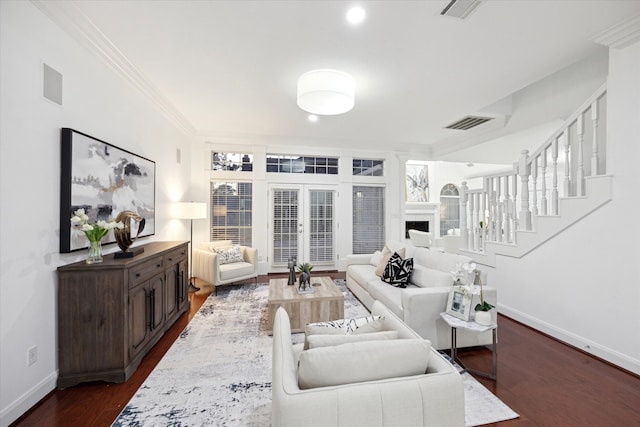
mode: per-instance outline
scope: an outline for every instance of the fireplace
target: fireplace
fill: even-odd
[[[405,221],[405,236],[408,240],[409,236],[408,230],[413,229],[426,232],[429,232],[429,221]]]

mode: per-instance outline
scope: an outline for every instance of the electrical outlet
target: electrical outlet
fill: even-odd
[[[27,358],[27,366],[31,366],[37,362],[37,346],[33,346],[28,349]]]

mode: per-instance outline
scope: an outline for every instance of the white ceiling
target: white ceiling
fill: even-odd
[[[296,144],[431,153],[451,138],[460,139],[460,131],[444,130],[445,126],[469,114],[473,114],[582,59],[606,50],[590,39],[631,15],[640,14],[640,1],[587,0],[485,1],[464,21],[439,15],[449,0],[409,1],[119,1],[77,0],[56,5],[82,13],[157,92],[195,134],[206,137]],[[356,80],[356,106],[352,111],[340,116],[322,117],[312,124],[296,104],[296,80],[300,74],[315,68],[336,68],[352,74]],[[345,19],[347,8],[356,4],[365,7],[367,19],[358,26],[350,26]],[[547,117],[532,125],[539,126],[559,117]]]

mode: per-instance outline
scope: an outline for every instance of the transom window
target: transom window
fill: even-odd
[[[383,160],[359,159],[354,158],[352,172],[353,170],[353,176],[383,176]]]
[[[228,153],[212,152],[211,165],[211,170],[222,171],[253,171],[253,154],[235,153]]]
[[[266,171],[276,173],[293,173],[316,174],[325,174],[338,175],[338,157],[326,157],[304,156],[267,154]]]

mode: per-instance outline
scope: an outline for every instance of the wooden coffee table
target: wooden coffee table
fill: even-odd
[[[320,276],[312,276],[311,284],[320,284],[316,286],[312,286],[315,292],[302,294],[297,293],[297,285],[287,286],[288,278],[269,279],[268,310],[268,333],[272,334],[274,320],[277,309],[282,306],[288,312],[291,323],[291,329],[293,333],[303,332],[307,323],[341,319],[344,317],[344,296],[330,277]]]

